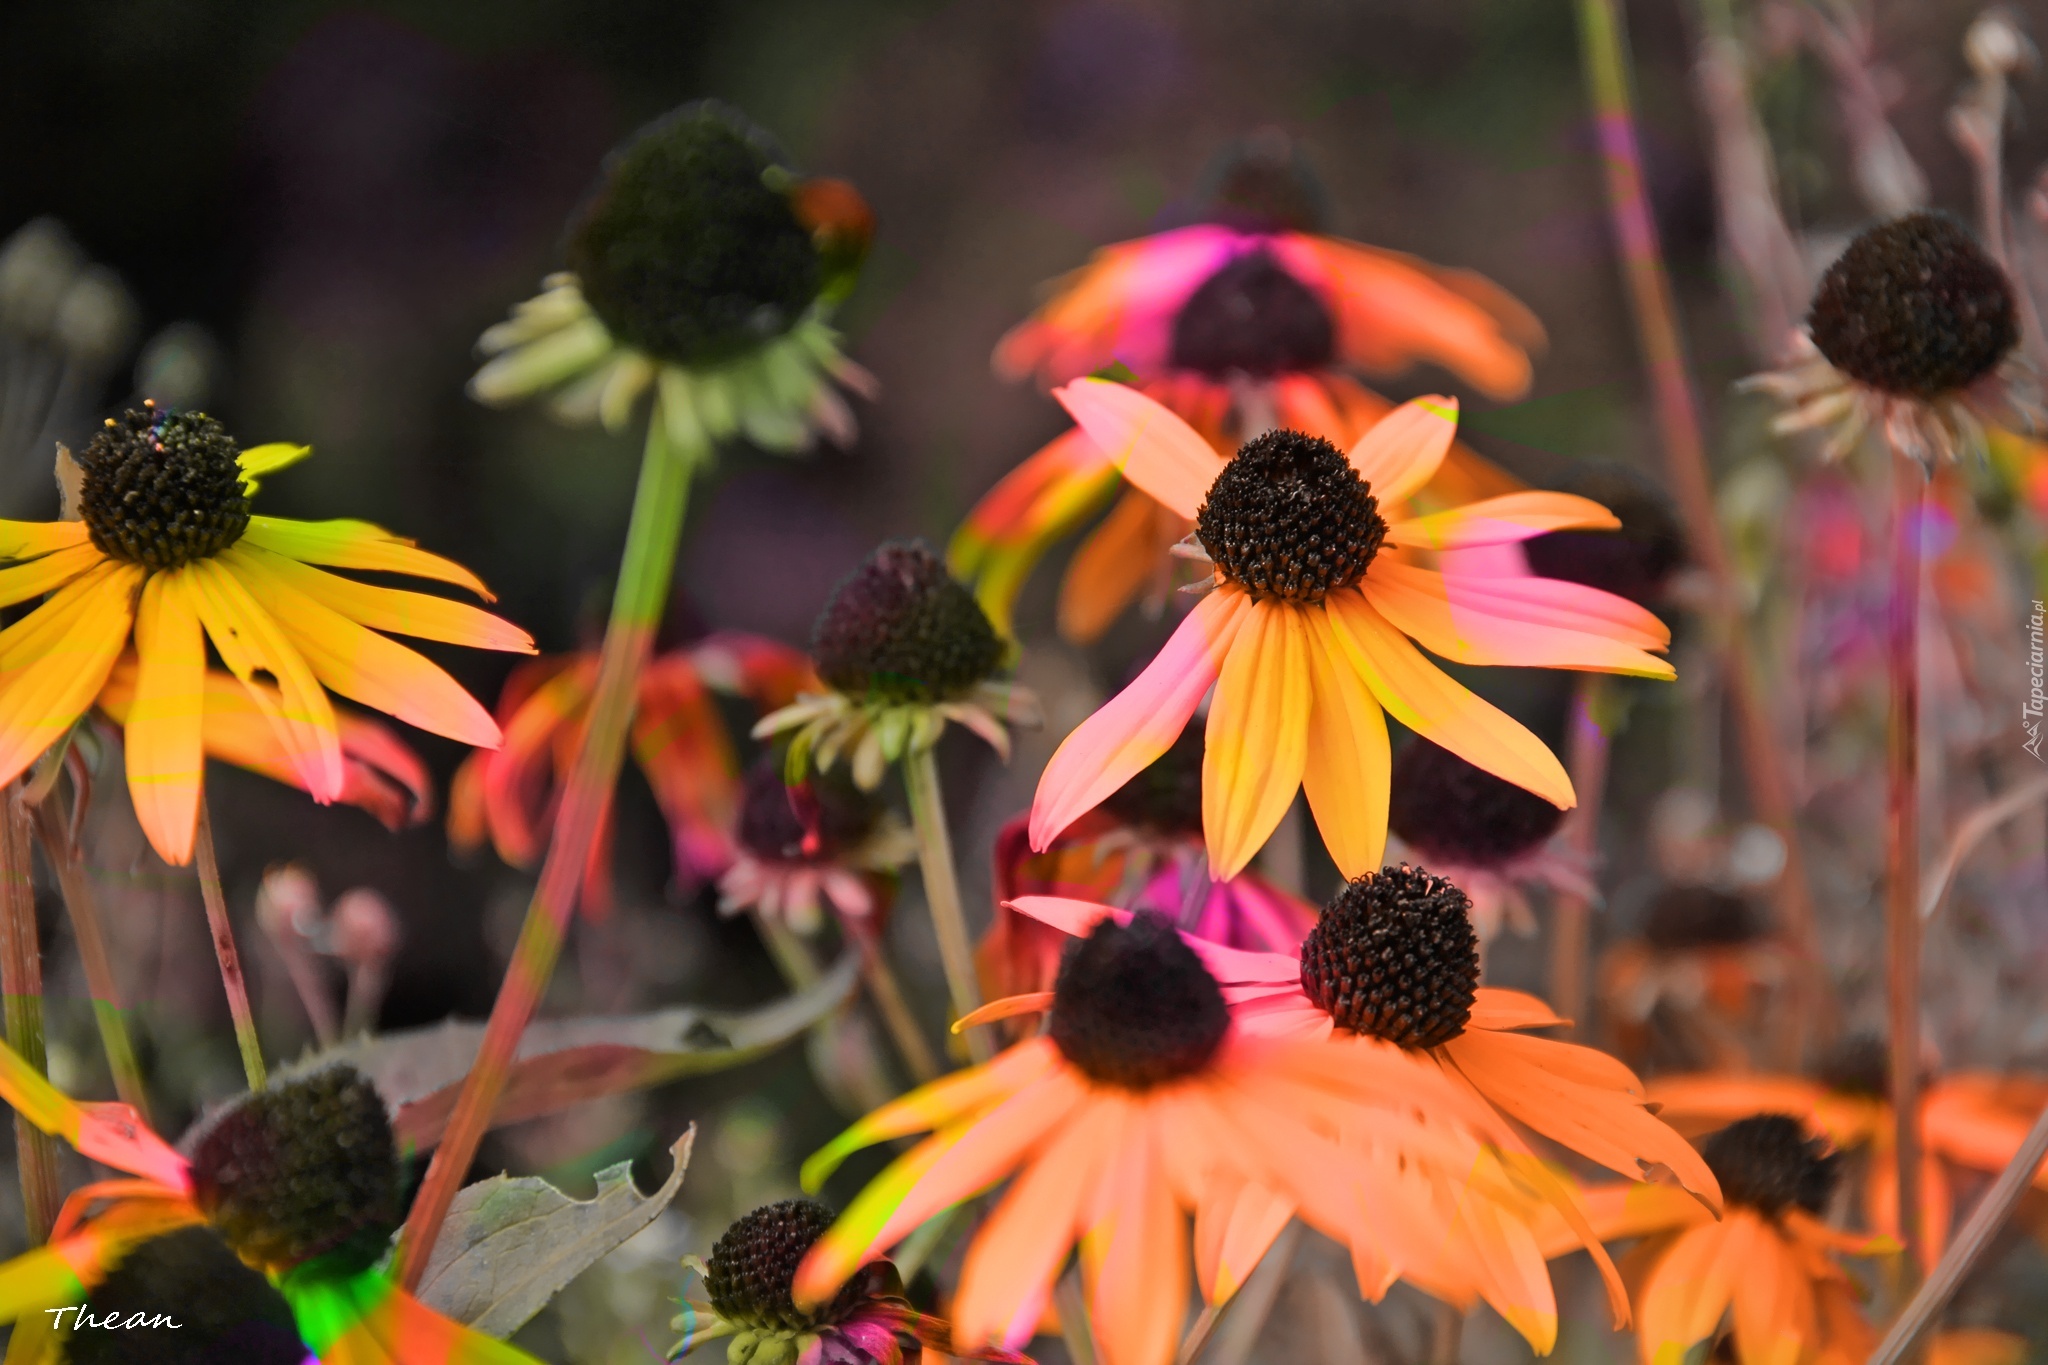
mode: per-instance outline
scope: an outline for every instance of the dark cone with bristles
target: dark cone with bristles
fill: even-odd
[[[190,1146],[195,1201],[235,1252],[249,1263],[281,1274],[318,1258],[338,1274],[366,1269],[383,1254],[404,1213],[402,1175],[393,1131],[382,1098],[368,1080],[349,1066],[338,1064],[243,1097],[203,1122]]]
[[[754,1209],[730,1225],[715,1244],[707,1263],[705,1283],[712,1306],[725,1320],[751,1328],[770,1330],[798,1330],[813,1325],[817,1318],[796,1308],[791,1295],[792,1281],[807,1252],[835,1220],[831,1210],[813,1200],[792,1199]]]
[[[1794,1206],[1816,1216],[1826,1207],[1839,1177],[1840,1158],[1823,1138],[1809,1137],[1799,1120],[1788,1115],[1769,1114],[1743,1119],[1712,1135],[1701,1147],[1702,1156],[1714,1174],[1729,1205],[1747,1207],[1772,1218]]]
[[[1990,374],[2018,342],[2019,328],[2016,295],[2004,271],[1964,227],[1943,214],[1919,212],[1873,227],[1857,237],[1825,273],[1813,299],[1808,325],[1813,342],[1831,364],[1855,381],[1886,395],[1927,401],[1959,391]]]
[[[1685,563],[1687,553],[1683,534],[1670,500],[1654,482],[1629,466],[1606,461],[1589,461],[1576,465],[1555,484],[1558,491],[1584,496],[1608,508],[1622,524],[1618,530],[1564,530],[1533,537],[1522,546],[1531,570],[1537,575],[1598,588],[1646,606],[1657,606],[1673,574]]]
[[[922,541],[888,542],[838,585],[813,629],[812,652],[820,678],[840,693],[895,703],[928,703],[956,698],[996,674],[1007,649],[972,592],[951,575],[940,557]]]
[[[1203,282],[1179,309],[1172,324],[1169,364],[1175,368],[1196,371],[1219,381],[1238,373],[1256,379],[1328,367],[1335,354],[1335,324],[1320,298],[1285,268],[1271,252],[1259,249],[1241,254]]]
[[[599,187],[573,224],[568,256],[589,306],[616,337],[658,358],[692,366],[711,365],[737,357],[788,330],[818,295],[826,277],[813,227],[799,218],[779,150],[769,136],[728,106],[710,101],[684,106],[643,129],[608,157]]]
[[[1541,846],[1560,827],[1565,813],[1544,799],[1479,768],[1426,739],[1417,736],[1402,749],[1392,768],[1389,828],[1409,846],[1435,863],[1468,867],[1496,868]]]
[[[1330,1015],[1335,1026],[1413,1049],[1434,1047],[1461,1035],[1471,1015],[1480,971],[1478,940],[1470,921],[1471,900],[1454,883],[1404,863],[1353,880],[1331,902],[1300,948],[1302,989],[1309,1000]]]
[[[74,458],[82,474],[78,509],[95,545],[109,556],[161,572],[226,550],[243,536],[250,516],[236,444],[217,421],[201,412],[170,412],[147,405],[109,420]]]
[[[212,1229],[189,1226],[151,1239],[133,1248],[90,1293],[83,1308],[94,1325],[74,1328],[66,1340],[63,1359],[70,1365],[301,1365],[311,1355],[300,1337],[290,1305],[263,1275],[245,1265]]]
[[[1213,1057],[1229,1029],[1229,1011],[1218,983],[1168,919],[1145,910],[1122,926],[1106,916],[1086,936],[1068,943],[1062,956],[1048,1032],[1066,1059],[1094,1081],[1139,1092],[1198,1073]]]
[[[1816,1066],[1815,1074],[1832,1092],[1861,1098],[1889,1100],[1891,1083],[1889,1048],[1883,1038],[1871,1033],[1856,1033],[1838,1041],[1825,1052]]]
[[[880,814],[876,804],[849,782],[832,772],[814,772],[806,782],[793,788],[786,781],[786,764],[781,754],[765,752],[747,772],[737,838],[739,845],[758,858],[781,861],[826,861],[858,844],[871,833]]]
[[[1276,430],[1245,443],[1217,477],[1197,514],[1197,536],[1223,576],[1258,596],[1320,603],[1330,592],[1356,583],[1365,573],[1385,537],[1387,524],[1367,483],[1357,474],[1342,451],[1324,439],[1289,430]]]

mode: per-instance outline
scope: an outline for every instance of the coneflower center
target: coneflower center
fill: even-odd
[[[828,861],[863,839],[872,831],[878,812],[860,791],[829,773],[815,773],[802,788],[792,788],[785,783],[783,762],[777,754],[764,754],[747,773],[737,834],[739,844],[754,857],[772,861]]]
[[[1343,452],[1327,441],[1295,431],[1277,429],[1246,442],[1215,479],[1197,515],[1196,534],[1223,577],[1259,596],[1320,603],[1330,592],[1355,584],[1364,574],[1386,536],[1387,525],[1368,483],[1353,469]]]
[[[1681,885],[1664,888],[1652,901],[1643,920],[1642,937],[1653,947],[1667,952],[1735,946],[1751,942],[1762,936],[1763,928],[1751,903],[1744,897],[1703,885]]]
[[[1586,462],[1558,485],[1559,491],[1581,495],[1605,506],[1622,523],[1618,530],[1567,530],[1547,533],[1524,542],[1523,549],[1531,570],[1537,575],[1598,588],[1647,606],[1658,602],[1670,578],[1686,560],[1686,545],[1673,508],[1661,490],[1628,466],[1604,462]]]
[[[1767,1114],[1741,1120],[1714,1134],[1702,1145],[1702,1156],[1715,1176],[1727,1202],[1773,1217],[1795,1206],[1813,1215],[1824,1210],[1839,1177],[1840,1154],[1830,1152],[1825,1139],[1809,1137],[1798,1119],[1784,1114]]]
[[[148,404],[107,421],[75,458],[81,473],[79,510],[94,544],[107,555],[155,570],[169,570],[218,553],[242,538],[250,517],[237,446],[218,421],[200,412],[170,412]]]
[[[86,1298],[85,1311],[96,1324],[111,1321],[119,1330],[76,1329],[67,1337],[63,1359],[71,1365],[302,1365],[309,1355],[288,1303],[263,1275],[244,1264],[212,1229],[187,1227],[142,1242],[127,1253]]]
[[[707,1262],[706,1289],[714,1309],[727,1321],[758,1330],[800,1330],[817,1320],[794,1306],[791,1290],[794,1277],[807,1252],[834,1222],[833,1212],[817,1201],[793,1198],[754,1209],[731,1224],[715,1243]]]
[[[1140,1092],[1199,1073],[1212,1059],[1229,1030],[1229,1011],[1218,983],[1168,919],[1154,912],[1140,911],[1125,926],[1105,917],[1087,936],[1070,942],[1063,953],[1048,1032],[1066,1059],[1095,1082]]]
[[[1869,1033],[1858,1033],[1841,1040],[1824,1053],[1816,1067],[1816,1075],[1831,1091],[1860,1098],[1886,1100],[1891,1095],[1889,1048],[1883,1038]]]
[[[1118,789],[1103,804],[1106,811],[1127,826],[1164,836],[1193,835],[1202,832],[1202,772],[1205,746],[1202,728],[1197,723],[1186,726],[1168,751]]]
[[[1922,211],[1882,224],[1859,235],[1825,273],[1813,299],[1808,324],[1815,346],[1838,369],[1860,383],[1887,394],[1926,400],[1964,388],[1990,373],[2019,341],[2015,292],[2004,271],[1962,226],[1944,215]]]
[[[812,655],[820,677],[838,692],[894,703],[927,703],[955,698],[993,676],[1004,658],[1005,645],[971,591],[951,576],[940,557],[923,542],[888,542],[836,587],[813,629]]]
[[[1480,972],[1478,941],[1470,922],[1471,900],[1453,882],[1403,863],[1353,880],[1328,905],[1300,949],[1302,990],[1309,1000],[1330,1015],[1335,1026],[1414,1049],[1438,1046],[1460,1035],[1470,1018]]]
[[[1261,248],[1238,255],[1201,284],[1182,305],[1172,324],[1168,364],[1222,381],[1237,373],[1256,379],[1326,367],[1334,356],[1334,329],[1328,310],[1316,294],[1286,269],[1271,253]]]
[[[599,186],[573,226],[568,256],[589,305],[615,336],[655,356],[687,365],[709,365],[734,358],[785,332],[818,295],[824,277],[812,235],[799,220],[785,191],[770,184],[778,158],[771,140],[736,112],[712,101],[685,106],[642,130],[609,157]]]
[[[1479,768],[1430,741],[1417,737],[1404,746],[1393,767],[1388,826],[1408,845],[1431,860],[1454,866],[1496,868],[1540,846],[1561,826],[1564,812],[1540,797]]]
[[[337,1064],[245,1097],[206,1121],[192,1149],[195,1200],[221,1235],[247,1262],[282,1272],[320,1257],[345,1274],[363,1269],[379,1259],[403,1214],[401,1169],[393,1133],[383,1101],[369,1081],[351,1067]]]

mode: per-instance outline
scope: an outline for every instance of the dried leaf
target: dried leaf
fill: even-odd
[[[799,1036],[847,1001],[858,979],[858,957],[849,953],[815,986],[754,1011],[720,1012],[682,1006],[641,1015],[537,1020],[523,1034],[518,1057],[493,1116],[494,1127],[555,1113],[575,1104],[746,1063]],[[401,1149],[415,1153],[437,1145],[483,1037],[483,1024],[449,1021],[428,1028],[355,1039],[308,1056],[281,1075],[284,1080],[338,1061],[352,1065],[376,1086],[390,1111]]]
[[[454,1200],[416,1295],[426,1305],[487,1335],[504,1339],[529,1320],[573,1279],[651,1223],[671,1203],[682,1183],[694,1140],[694,1124],[671,1148],[674,1170],[660,1189],[645,1197],[635,1187],[627,1161],[597,1173],[597,1195],[589,1201],[573,1200],[541,1178],[497,1176],[464,1188]]]

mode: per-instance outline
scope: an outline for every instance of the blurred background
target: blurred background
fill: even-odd
[[[678,576],[673,632],[740,627],[801,645],[831,585],[883,538],[946,538],[976,496],[1066,424],[1053,402],[990,374],[993,342],[1090,249],[1184,219],[1202,168],[1232,139],[1272,126],[1296,138],[1328,187],[1334,233],[1485,273],[1533,307],[1551,336],[1528,399],[1505,407],[1463,390],[1469,443],[1537,485],[1585,458],[1662,469],[1604,202],[1572,10],[1563,0],[955,0],[419,0],[407,4],[93,0],[0,12],[0,238],[37,220],[78,291],[59,316],[9,297],[0,516],[53,515],[52,455],[132,396],[206,408],[244,442],[311,442],[317,457],[265,486],[267,512],[368,518],[476,568],[547,651],[594,640],[618,554],[638,452],[633,440],[554,425],[535,409],[489,412],[464,396],[476,336],[561,263],[562,227],[615,140],[683,100],[720,96],[774,131],[803,170],[848,178],[869,198],[880,226],[864,279],[842,316],[854,356],[881,379],[856,448],[793,462],[735,450],[695,499]],[[552,1360],[641,1360],[661,1353],[679,1256],[752,1204],[793,1191],[793,1163],[843,1122],[799,1048],[747,1068],[500,1135],[478,1167],[547,1170],[583,1193],[598,1166],[633,1157],[651,1186],[682,1123],[700,1123],[696,1162],[674,1214],[568,1295],[521,1339]],[[367,817],[217,766],[210,779],[230,903],[243,921],[271,1050],[284,1055],[311,1035],[274,951],[248,920],[266,867],[301,862],[328,896],[367,887],[389,903],[404,934],[380,1023],[392,1029],[486,1011],[530,883],[487,857],[454,860],[436,821],[394,837]],[[1712,160],[1690,77],[1701,12],[1685,0],[1628,4],[1649,185],[1715,445],[1731,467],[1763,419],[1723,395],[1759,364],[1721,268]],[[240,1084],[194,887],[149,854],[111,777],[95,798],[95,874],[115,904],[125,982],[145,1015],[167,1128]],[[630,767],[619,841],[621,914],[563,965],[556,1008],[616,1012],[679,1001],[744,1007],[782,989],[750,926],[671,891],[661,822]],[[1085,656],[1051,637],[1053,566],[1039,573],[1020,613],[1028,679],[1047,696],[1050,721],[1005,770],[976,743],[945,752],[971,913],[986,916],[991,833],[1024,805],[1050,746],[1161,637],[1141,620]],[[1681,621],[1678,686],[1644,694],[1616,762],[1608,886],[1644,871],[1651,808],[1681,770],[1730,830],[1747,818],[1720,743]],[[1936,204],[1967,212],[1973,191],[1943,118],[1968,74],[1960,41],[1978,6],[1946,0],[1891,0],[1873,11],[1884,98]],[[1816,59],[1790,43],[1756,85],[1788,219],[1826,251],[1870,216],[1847,172],[1830,80]],[[59,1069],[104,1084],[55,902],[45,918]],[[1566,689],[1544,675],[1474,681],[1561,744]],[[2048,158],[2048,82],[2019,83],[2008,164],[2030,169]],[[444,649],[435,656],[489,702],[510,663]],[[903,953],[935,980],[929,933],[907,904],[895,919]],[[1507,941],[1489,970],[1506,984],[1533,985],[1538,949]],[[411,733],[443,787],[462,754],[451,743]],[[1459,387],[1428,370],[1377,386],[1394,398]],[[2018,946],[2017,970],[2038,970],[2048,941],[2037,921]],[[1595,928],[1602,942],[1626,932],[1630,900],[1620,893]]]

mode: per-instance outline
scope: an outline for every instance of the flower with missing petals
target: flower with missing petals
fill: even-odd
[[[719,884],[721,913],[731,915],[745,909],[783,921],[800,934],[815,934],[822,926],[821,905],[829,905],[839,916],[871,922],[883,908],[897,869],[915,857],[914,833],[892,811],[836,774],[819,774],[797,787],[786,784],[784,760],[771,753],[763,755],[747,774],[735,837],[736,852]]]

